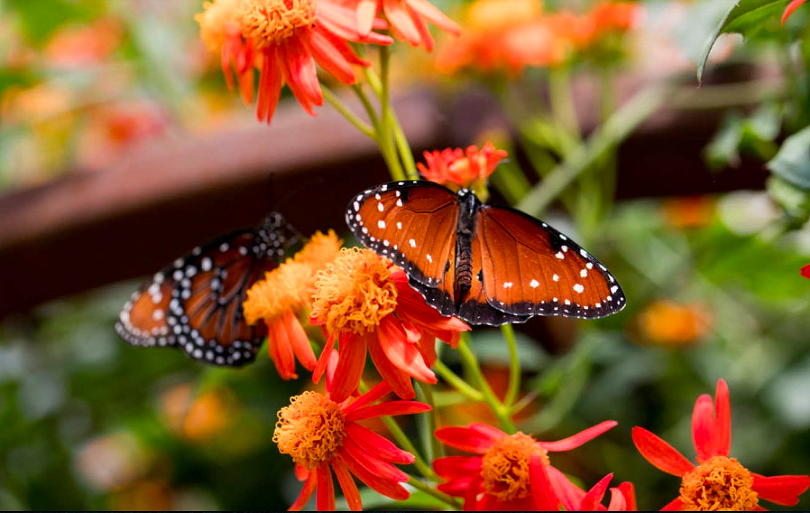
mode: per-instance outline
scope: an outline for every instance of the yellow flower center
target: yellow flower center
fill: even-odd
[[[683,511],[753,511],[758,504],[758,494],[752,489],[753,483],[753,475],[735,459],[724,456],[715,456],[696,467],[691,471],[684,475],[680,490],[680,498],[683,503]]]
[[[385,261],[370,249],[345,248],[340,251],[339,256],[315,276],[315,291],[313,295],[312,317],[325,326],[330,333],[335,334],[345,330],[360,334],[373,330],[384,317],[392,313],[397,305],[397,291],[394,283],[390,279],[390,270]]]
[[[539,453],[545,465],[549,463],[547,453],[531,436],[519,432],[502,439],[495,443],[485,454],[483,458],[481,474],[485,491],[502,502],[524,498],[530,494],[530,483],[529,466],[531,457]]]
[[[297,29],[312,26],[315,21],[315,0],[242,0],[238,14],[238,19],[244,36],[253,40],[256,47],[261,48],[277,44],[291,37]]]
[[[345,418],[338,404],[318,392],[307,391],[302,394],[292,397],[290,405],[282,408],[278,413],[278,421],[272,438],[281,453],[290,455],[295,462],[311,470],[323,463],[331,460],[336,450],[341,447],[345,436]]]
[[[241,0],[215,0],[203,4],[203,12],[197,14],[194,19],[200,24],[200,36],[206,47],[210,52],[218,52],[222,46],[227,36],[231,33],[239,34],[239,26],[236,20],[236,13]]]
[[[330,230],[326,235],[318,231],[312,236],[308,242],[294,257],[295,261],[311,265],[315,270],[322,269],[328,263],[334,260],[338,255],[343,241],[335,234],[334,230]]]
[[[267,322],[289,311],[300,310],[309,303],[312,280],[315,272],[309,265],[292,261],[288,261],[275,269],[265,274],[265,278],[255,283],[247,292],[247,297],[243,304],[245,318],[249,324],[254,324],[262,318]]]

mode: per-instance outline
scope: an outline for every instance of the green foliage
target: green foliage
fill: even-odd
[[[810,190],[810,126],[809,126],[787,138],[774,158],[767,163],[767,167],[777,176],[795,186],[805,190]]]
[[[87,22],[99,16],[106,8],[106,2],[102,0],[84,0],[80,2],[67,0],[49,0],[45,2],[26,0],[4,0],[6,9],[10,12],[16,14],[21,32],[35,45],[42,45],[57,28],[72,23]]]
[[[782,118],[780,110],[776,105],[766,104],[748,117],[743,117],[737,113],[733,113],[727,116],[722,126],[705,149],[705,157],[709,165],[716,169],[728,166],[736,166],[740,164],[741,153],[748,153],[762,160],[770,159],[777,152],[778,148],[774,140],[778,136]]]

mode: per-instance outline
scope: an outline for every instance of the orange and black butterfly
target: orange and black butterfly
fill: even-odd
[[[455,315],[472,324],[498,325],[509,322],[523,322],[536,315],[554,315],[584,318],[600,318],[619,311],[627,304],[622,289],[607,268],[568,237],[545,223],[517,210],[482,204],[472,191],[464,189],[456,193],[440,185],[425,181],[399,181],[376,186],[356,196],[347,207],[346,223],[362,244],[393,261],[407,273],[411,285],[422,293],[428,303],[445,315]]]
[[[295,235],[290,236],[291,230],[282,216],[277,213],[270,213],[259,228],[238,231],[198,247],[158,272],[137,290],[121,311],[116,326],[117,333],[130,344],[148,347],[174,347],[182,350],[193,359],[215,365],[240,366],[252,361],[266,335],[264,326],[250,326],[245,321],[242,306],[247,290],[268,271],[277,266]]]

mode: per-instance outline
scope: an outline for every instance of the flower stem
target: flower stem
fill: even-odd
[[[511,433],[516,432],[516,428],[510,417],[509,409],[504,406],[494,393],[482,373],[476,357],[469,346],[468,339],[468,333],[462,333],[457,349],[463,365],[477,383],[481,390],[484,399],[500,422],[501,426],[506,432]]]
[[[573,137],[578,139],[580,136],[580,128],[578,119],[571,90],[572,84],[568,70],[563,67],[549,70],[549,93],[551,105],[551,110],[557,122]]]
[[[484,400],[482,393],[474,388],[445,365],[441,360],[437,360],[434,365],[434,370],[449,384],[459,392],[471,400],[479,402]]]
[[[322,86],[322,92],[325,99],[348,121],[360,131],[371,139],[376,139],[375,128],[369,125],[357,117],[331,90],[324,86]]]
[[[379,120],[376,111],[368,97],[365,93],[361,84],[355,84],[352,88],[355,92],[356,95],[361,102],[367,114],[372,125],[376,130],[379,125]]]
[[[521,370],[518,351],[513,326],[510,324],[505,324],[500,327],[506,343],[509,355],[509,373],[508,388],[503,403],[507,409],[511,409],[511,407],[514,403],[520,388],[521,374]]]
[[[393,180],[405,180],[405,173],[401,165],[394,140],[394,132],[395,132],[393,115],[390,98],[390,79],[389,75],[390,65],[390,50],[385,46],[380,46],[380,84],[379,96],[381,111],[381,121],[378,127],[378,143],[388,166]]]
[[[414,383],[418,401],[431,405],[431,410],[417,415],[421,441],[426,460],[431,461],[436,458],[441,446],[433,435],[436,428],[436,410],[431,385],[420,383]]]
[[[459,500],[436,489],[413,476],[409,476],[408,484],[421,491],[438,499],[454,508],[458,509],[461,505]]]

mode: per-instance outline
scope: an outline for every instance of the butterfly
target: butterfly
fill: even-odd
[[[242,306],[247,290],[268,271],[276,267],[285,254],[285,249],[297,236],[289,236],[291,229],[281,214],[273,212],[267,216],[260,227],[235,232],[198,247],[158,272],[135,292],[120,313],[116,326],[117,333],[130,344],[148,347],[176,347],[192,358],[209,364],[231,366],[241,366],[252,361],[266,334],[264,326],[250,326],[245,321]]]
[[[472,324],[498,325],[524,322],[535,315],[554,315],[583,318],[600,318],[619,311],[627,304],[622,289],[607,268],[568,237],[546,223],[517,210],[483,204],[471,190],[463,189],[456,193],[440,185],[426,181],[399,181],[380,185],[358,194],[350,203],[346,211],[346,223],[360,242],[404,269],[412,286],[420,292],[431,305],[444,315],[455,315]]]

